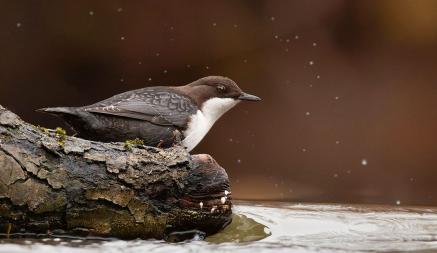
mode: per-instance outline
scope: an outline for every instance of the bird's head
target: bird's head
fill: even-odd
[[[220,101],[226,101],[230,103],[232,102],[235,104],[241,101],[260,101],[260,98],[242,91],[234,81],[226,77],[218,76],[209,76],[197,80],[185,86],[184,85],[184,89],[189,96],[193,98],[200,107],[206,102],[211,100]]]

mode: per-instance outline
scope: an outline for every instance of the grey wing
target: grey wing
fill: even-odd
[[[186,125],[189,116],[197,111],[197,107],[192,103],[191,99],[185,96],[169,91],[156,90],[152,88],[146,88],[120,94],[108,99],[89,106],[83,107],[83,110],[94,113],[106,114],[142,120],[148,121],[157,125],[176,126],[182,128]]]

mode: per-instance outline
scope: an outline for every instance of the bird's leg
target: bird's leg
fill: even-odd
[[[156,147],[159,148],[161,148],[165,141],[164,140],[160,140],[160,141],[157,145]]]
[[[178,130],[177,129],[173,131],[173,145],[180,145],[182,142],[182,133]]]

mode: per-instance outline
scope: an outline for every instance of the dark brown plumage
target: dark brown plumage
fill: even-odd
[[[219,99],[236,101],[243,100],[259,100],[258,97],[244,93],[231,79],[218,76],[211,76],[202,78],[184,86],[166,86],[149,87],[125,92],[91,105],[80,107],[65,107],[45,108],[37,110],[56,115],[65,120],[77,133],[81,137],[92,140],[107,142],[124,141],[130,139],[140,138],[148,145],[153,146],[168,147],[174,144],[176,132],[180,132],[183,140],[193,115],[201,111],[205,102],[214,99]],[[231,109],[218,107],[218,110]],[[195,125],[190,131],[196,130]]]

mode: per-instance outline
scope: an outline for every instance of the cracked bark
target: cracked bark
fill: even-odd
[[[208,234],[215,233],[229,223],[232,216],[228,175],[209,155],[189,155],[181,146],[165,150],[143,146],[134,146],[128,149],[121,143],[104,143],[88,141],[80,138],[59,136],[53,131],[34,126],[23,121],[16,115],[0,106],[0,229],[0,233],[16,235],[52,234],[108,236],[122,238],[170,238],[181,231],[202,231]]]

